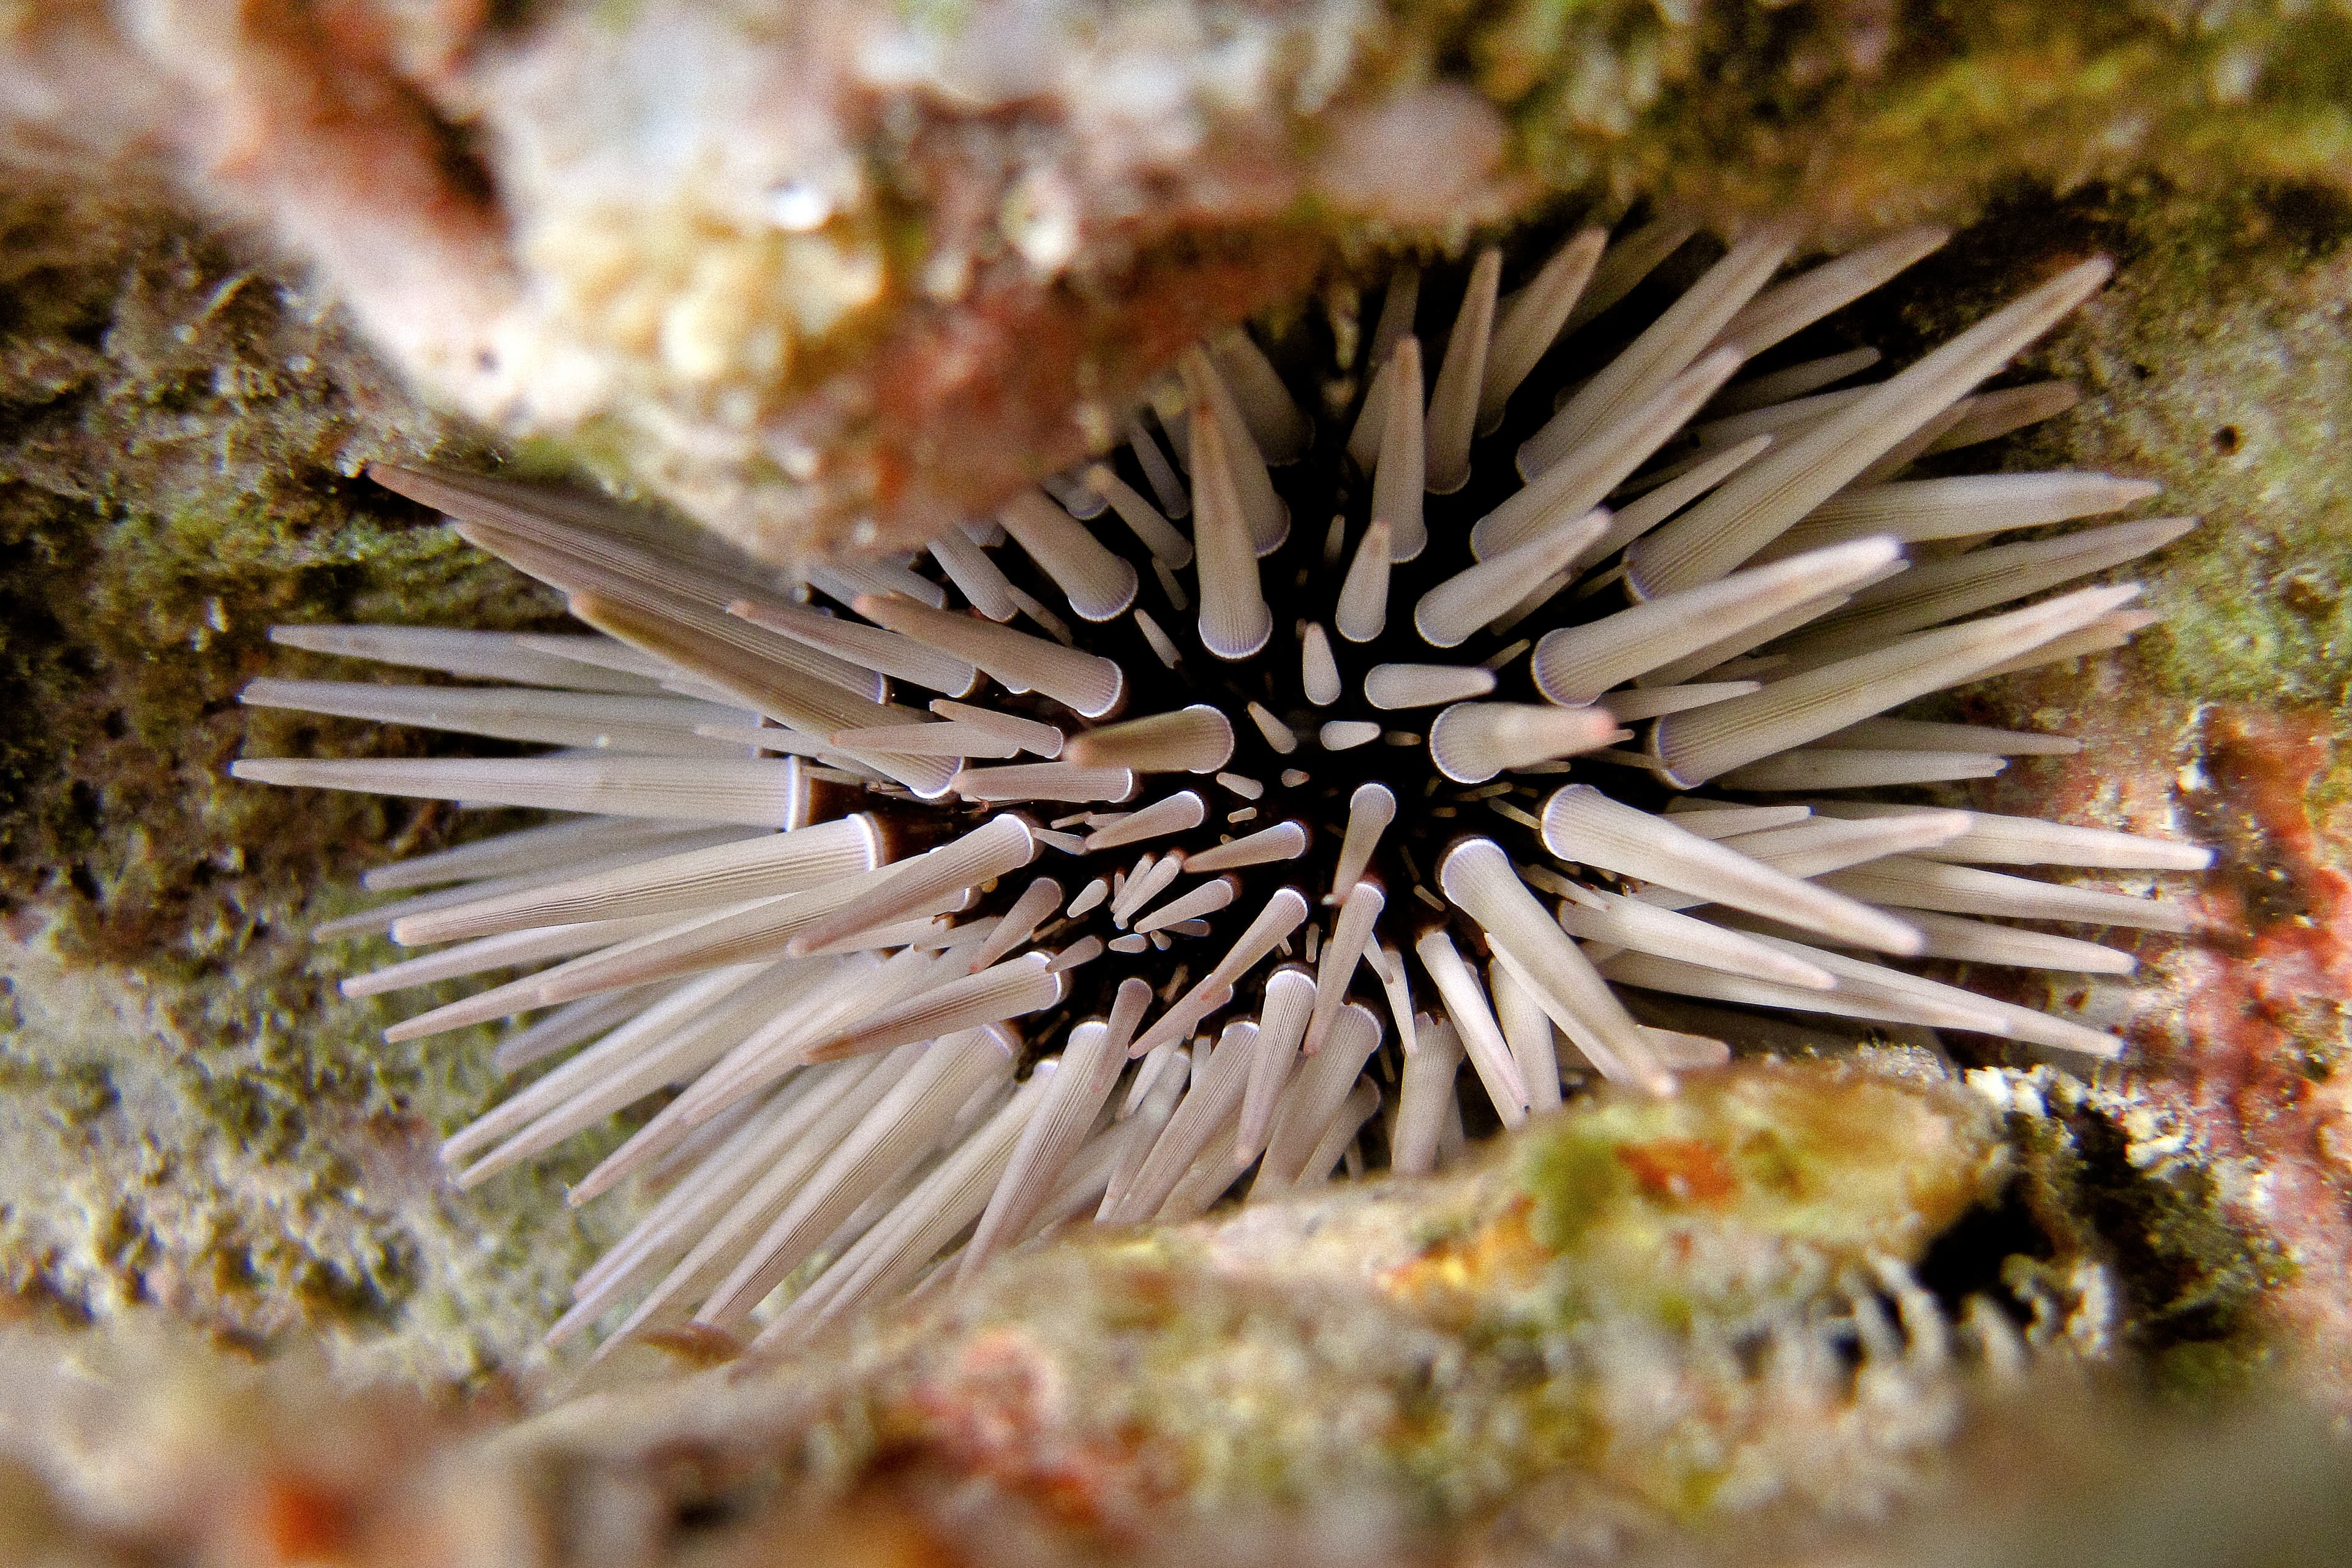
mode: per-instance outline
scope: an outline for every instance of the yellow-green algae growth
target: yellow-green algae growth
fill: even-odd
[[[526,1172],[472,1201],[447,1194],[428,1154],[434,1136],[467,1120],[490,1089],[484,1037],[388,1047],[378,1034],[394,1010],[338,997],[335,978],[371,957],[362,947],[313,948],[308,928],[355,906],[360,866],[439,842],[457,816],[356,798],[286,804],[223,778],[239,751],[413,745],[356,725],[249,721],[234,695],[251,675],[285,665],[265,631],[278,620],[442,620],[485,626],[550,622],[552,604],[355,476],[368,458],[432,453],[479,461],[481,448],[411,400],[352,338],[331,305],[127,174],[106,187],[11,174],[0,194],[0,1285],[79,1319],[102,1320],[145,1302],[248,1344],[315,1332],[433,1384],[514,1365],[597,1238],[562,1209],[560,1183]]]
[[[1532,1205],[1525,1219],[1531,1240],[1555,1259],[1549,1274],[1564,1310],[1572,1318],[1634,1310],[1680,1329],[1704,1319],[1738,1325],[1786,1310],[1790,1297],[1824,1289],[1838,1273],[1885,1259],[1913,1261],[1965,1211],[1990,1197],[2011,1167],[1981,1101],[1852,1067],[1762,1062],[1737,1074],[1696,1074],[1672,1100],[1612,1097],[1530,1135],[1516,1155]]]
[[[2339,10],[2287,0],[2223,0],[2189,9],[2164,0],[1900,7],[1863,0],[1761,6],[1726,0],[1394,0],[1398,29],[1422,47],[1399,48],[1402,58],[1466,62],[1471,79],[1511,117],[1517,159],[1556,189],[1594,181],[1725,212],[1794,202],[1827,217],[1882,222],[1890,210],[1956,209],[2004,179],[2021,176],[2059,184],[2147,171],[2226,202],[2251,182],[2305,179],[2342,187],[2352,161],[2352,114],[2341,89],[2352,25]]]
[[[518,1441],[614,1460],[671,1441],[635,1428],[633,1411],[692,1409],[692,1429],[772,1457],[728,1480],[719,1500],[854,1499],[879,1478],[947,1477],[992,1520],[1041,1517],[1083,1549],[1287,1519],[1388,1541],[1489,1542],[1506,1555],[1634,1547],[1874,1514],[1931,1486],[1943,1448],[2013,1356],[2066,1366],[2099,1324],[2029,1326],[2017,1305],[1970,1308],[1969,1298],[2001,1289],[1999,1247],[1937,1263],[1948,1239],[2008,1201],[2012,1167],[2005,1120],[1979,1092],[1880,1053],[1840,1060],[1754,1061],[1694,1076],[1667,1101],[1603,1091],[1538,1121],[1465,1168],[1439,1177],[1336,1187],[1171,1229],[1074,1232],[1058,1244],[1003,1259],[962,1291],[873,1318],[782,1355],[751,1358],[676,1388],[611,1386],[528,1427]],[[661,1366],[658,1351],[636,1347],[604,1369],[613,1377]],[[2086,1290],[2060,1310],[2098,1317],[2102,1297]],[[1983,1311],[2008,1325],[1985,1345]]]

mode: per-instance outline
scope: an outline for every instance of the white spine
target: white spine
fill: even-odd
[[[1179,364],[1192,408],[1190,460],[1195,484],[1194,507],[1199,510],[1202,459],[1199,426],[1203,413],[1211,419],[1222,438],[1222,452],[1255,557],[1277,550],[1288,534],[1287,509],[1274,489],[1265,458],[1232,395],[1205,353],[1196,347],[1183,353]]]
[[[1366,1061],[1381,1042],[1380,1019],[1370,1009],[1352,1004],[1346,1007],[1321,1053],[1302,1062],[1277,1100],[1260,1173],[1251,1190],[1251,1199],[1278,1195],[1297,1180],[1324,1131],[1338,1115]]]
[[[675,913],[813,887],[843,876],[873,871],[882,861],[880,831],[872,816],[859,815],[749,843],[733,843],[644,860],[603,873],[418,915],[396,922],[391,930],[394,940],[407,945],[457,940],[529,926]]]
[[[2139,558],[2179,539],[2195,526],[2194,519],[2156,519],[2075,531],[2057,538],[1995,547],[1913,567],[1899,578],[1856,595],[1851,605],[1825,618],[1805,636],[1779,648],[1801,668],[1884,644],[1899,636],[2030,595],[2066,582]]]
[[[1286,965],[1277,969],[1267,983],[1234,1150],[1234,1168],[1244,1167],[1265,1151],[1276,1106],[1299,1061],[1300,1047],[1318,997],[1318,987],[1303,969]]]
[[[1641,541],[1633,548],[1633,584],[1647,596],[1714,580],[1740,564],[1868,467],[1877,458],[2006,362],[2105,282],[2114,264],[2101,257],[2083,263],[1973,326],[1822,424],[1803,433],[1747,468],[1687,513]]]
[[[1157,801],[1089,834],[1084,842],[1087,852],[1093,853],[1197,827],[1205,820],[1205,804],[1197,791],[1184,790]]]
[[[1701,356],[1738,311],[1752,299],[1793,248],[1794,233],[1784,226],[1769,226],[1741,240],[1631,345],[1598,374],[1519,451],[1521,473],[1538,474],[1614,420],[1640,405]]]
[[[1737,382],[1709,405],[1709,412],[1719,415],[1734,415],[1809,395],[1877,365],[1883,357],[1877,348],[1864,346]]]
[[[1311,446],[1314,427],[1296,404],[1276,369],[1243,327],[1234,327],[1210,340],[1207,350],[1267,462],[1278,466],[1298,460]]]
[[[824,742],[833,750],[853,752],[888,752],[902,755],[996,759],[1018,755],[1021,746],[1003,736],[963,722],[947,721],[871,726],[834,731]],[[794,732],[778,730],[772,734],[790,738]]]
[[[1447,1016],[1505,1127],[1516,1127],[1524,1122],[1529,1093],[1475,974],[1465,962],[1443,928],[1433,928],[1417,942],[1415,950],[1447,1005]]]
[[[1006,578],[982,548],[958,528],[950,527],[930,542],[927,548],[936,563],[970,604],[991,621],[1009,622],[1018,611]]]
[[[1481,784],[1503,772],[1606,746],[1623,735],[1612,715],[1601,709],[1568,709],[1541,704],[1471,702],[1454,704],[1442,711],[1430,728],[1428,744],[1433,763],[1444,776],[1461,784]]]
[[[1539,1002],[1555,1023],[1601,1075],[1659,1094],[1672,1092],[1672,1079],[1629,1015],[1579,948],[1544,910],[1521,881],[1502,849],[1490,839],[1478,838],[1457,844],[1440,865],[1438,875],[1444,896],[1478,923],[1498,953],[1511,962],[1515,976]]]
[[[854,604],[859,615],[935,647],[964,658],[1014,690],[1037,690],[1087,718],[1098,718],[1116,709],[1125,697],[1125,679],[1116,662],[982,620],[939,610],[902,598],[862,595]]]
[[[1049,761],[1060,757],[1066,738],[1063,731],[1056,727],[1020,716],[1002,713],[994,710],[939,699],[931,703],[931,710],[943,718],[990,732],[1019,749]]]
[[[1402,562],[1416,559],[1427,544],[1423,500],[1425,479],[1425,431],[1423,407],[1418,396],[1397,395],[1389,398],[1381,432],[1378,468],[1373,476],[1371,519],[1388,524],[1392,561]],[[1408,336],[1398,344],[1393,359],[1393,384],[1399,388],[1420,388],[1422,374],[1422,356],[1418,340]]]
[[[1482,559],[1513,548],[1557,517],[1580,517],[1604,500],[1686,423],[1691,415],[1723,385],[1740,363],[1735,352],[1724,349],[1706,355],[1660,387],[1644,401],[1530,476],[1529,482],[1477,521],[1471,531],[1472,554]]]
[[[1134,773],[1125,768],[1085,768],[1070,763],[1058,762],[960,771],[951,781],[951,790],[968,800],[1006,802],[1040,800],[1117,804],[1131,798],[1136,790]]]
[[[2031,818],[1969,811],[1958,813],[1966,826],[1928,852],[1935,858],[1977,863],[2058,865],[2122,869],[2204,870],[2212,864],[2213,852],[2204,847],[2102,828],[2054,823]],[[1865,803],[1824,803],[1817,808],[1822,815],[1844,818],[1867,818],[1906,815],[1916,808]]]
[[[698,759],[685,764],[664,758],[541,759],[372,759],[348,760],[242,759],[231,764],[232,777],[261,783],[588,813],[778,827],[791,826],[799,809],[803,774],[793,761]]]
[[[1398,268],[1390,279],[1365,363],[1375,373],[1349,438],[1348,452],[1360,469],[1370,474],[1377,464],[1391,393],[1397,384],[1395,348],[1412,331],[1419,293],[1419,269],[1408,265]],[[1421,390],[1417,380],[1413,388],[1417,403]]]
[[[1604,252],[1591,278],[1561,331],[1571,333],[1625,298],[1640,282],[1699,231],[1699,224],[1670,214],[1652,220],[1641,228],[1614,238]]]
[[[978,973],[952,980],[868,1015],[810,1046],[802,1055],[805,1061],[821,1062],[981,1028],[1051,1006],[1061,1001],[1067,986],[1045,953],[1032,951]]]
[[[1114,618],[1132,605],[1139,583],[1133,565],[1102,545],[1090,531],[1044,493],[1032,490],[1018,494],[999,511],[999,521],[1066,596],[1074,611],[1087,621],[1102,622]]]
[[[1333,887],[1325,902],[1337,905],[1361,878],[1387,826],[1394,820],[1397,811],[1396,795],[1386,786],[1374,782],[1359,785],[1350,795],[1349,815],[1334,872]]]
[[[1721,926],[1637,900],[1594,889],[1589,892],[1590,903],[1563,902],[1557,911],[1558,921],[1568,933],[1581,940],[1666,956],[1714,969],[1808,990],[1830,990],[1836,983],[1829,973]]]
[[[1184,858],[1187,869],[1198,872],[1216,872],[1297,857],[1305,852],[1308,836],[1303,824],[1287,820]]]
[[[974,948],[964,964],[971,973],[989,967],[1029,941],[1040,925],[1061,904],[1062,885],[1049,877],[1034,879],[1014,904],[1001,916],[992,932]]]
[[[1477,430],[1488,435],[1501,424],[1508,400],[1555,342],[1590,279],[1606,243],[1606,230],[1596,226],[1581,229],[1562,245],[1533,279],[1513,296],[1500,310],[1493,331],[1480,391]]]
[[[1242,1100],[1247,1083],[1256,1032],[1255,1024],[1238,1020],[1227,1025],[1141,1164],[1104,1219],[1113,1224],[1132,1224],[1152,1217]]]
[[[1751,358],[1880,286],[1945,244],[1950,237],[1948,229],[1918,225],[1899,231],[1854,252],[1816,267],[1762,293],[1735,315],[1723,330],[1722,340],[1738,345]]]
[[[1378,710],[1391,710],[1435,706],[1470,700],[1488,694],[1496,688],[1495,672],[1481,667],[1405,663],[1385,663],[1373,667],[1366,675],[1363,685],[1366,700]]]
[[[1889,647],[1771,682],[1754,694],[1659,720],[1653,735],[1653,749],[1679,787],[1692,787],[1717,774],[1820,738],[2074,630],[2136,596],[2137,584],[2080,590],[2037,605],[1952,627],[1916,634]]]
[[[1192,411],[1197,563],[1201,604],[1198,625],[1203,645],[1218,659],[1235,660],[1251,658],[1264,647],[1272,632],[1272,615],[1264,598],[1256,556],[1234,474],[1225,435],[1209,411],[1196,404]]]
[[[1773,755],[1717,775],[1717,783],[1730,790],[1767,792],[1891,787],[1994,777],[2005,770],[2008,761],[2000,755],[1955,751],[1808,748]]]
[[[1538,1115],[1558,1109],[1562,1102],[1562,1085],[1554,1026],[1537,997],[1515,978],[1507,962],[1498,957],[1489,962],[1487,981],[1497,1021],[1527,1090],[1529,1113]]]
[[[1915,930],[1896,918],[1769,867],[1722,843],[1702,838],[1663,818],[1612,800],[1589,785],[1570,784],[1553,794],[1542,816],[1546,847],[1560,859],[1602,868],[1797,924],[1865,947],[1897,953],[1916,953],[1920,941]]]
[[[755,1304],[812,1254],[860,1204],[931,1147],[955,1113],[989,1077],[1010,1073],[1012,1061],[1005,1038],[993,1031],[975,1028],[936,1041],[812,1175],[696,1313],[697,1322],[729,1330],[744,1322]]]
[[[2197,919],[2189,907],[2137,896],[2054,883],[1913,857],[1891,856],[1824,876],[1822,883],[1853,896],[1899,907],[1979,916],[2064,921],[2180,932],[2197,930]]]
[[[2053,471],[2037,473],[1986,474],[1907,480],[1850,489],[1832,496],[1760,554],[1774,557],[1877,532],[1908,542],[1967,537],[2063,521],[2118,510],[2156,496],[2161,488],[2151,482],[2086,472]]]
[[[1075,737],[1067,745],[1069,762],[1083,767],[1123,767],[1138,773],[1186,772],[1202,774],[1216,773],[1232,758],[1235,739],[1231,722],[1220,710],[1208,704],[1193,704],[1179,710],[1136,719]]]
[[[1376,515],[1360,542],[1342,584],[1334,616],[1334,626],[1343,638],[1355,643],[1370,642],[1385,630],[1392,552],[1389,523]]]
[[[1190,564],[1194,553],[1192,542],[1156,508],[1104,465],[1097,464],[1086,470],[1086,482],[1104,499],[1157,560],[1174,569]]]
[[[1342,681],[1327,633],[1319,622],[1307,622],[1301,639],[1301,668],[1302,689],[1311,704],[1328,707],[1343,694]]]
[[[1423,641],[1441,648],[1455,647],[1511,609],[1527,593],[1527,584],[1565,569],[1599,538],[1609,521],[1607,512],[1597,510],[1579,517],[1559,519],[1521,543],[1471,566],[1431,588],[1416,602],[1412,624]]]
[[[1360,962],[1373,935],[1375,924],[1386,902],[1383,889],[1375,882],[1359,880],[1344,896],[1331,933],[1319,953],[1314,1005],[1301,1047],[1310,1056],[1320,1051],[1339,1014]]]
[[[894,867],[865,892],[807,927],[793,938],[788,951],[799,955],[865,928],[906,917],[943,896],[980,885],[1030,864],[1038,851],[1033,824],[1018,814],[1001,814],[959,838]]]
[[[1587,703],[1627,681],[1727,639],[1805,604],[1847,588],[1899,560],[1900,549],[1891,539],[1864,539],[1733,574],[1719,581],[1641,604],[1592,622],[1548,633],[1537,645],[1530,668],[1538,689],[1550,701],[1571,705]]]
[[[795,605],[763,600],[739,599],[729,603],[728,613],[806,645],[822,649],[880,673],[954,699],[969,694],[978,681],[975,667],[892,632]]]
[[[1104,1021],[1089,1020],[1073,1026],[1060,1059],[1061,1066],[1033,1118],[1027,1122],[988,1202],[972,1237],[957,1261],[957,1279],[968,1280],[1024,1228],[1066,1168],[1104,1106],[1126,1060],[1126,1042]],[[1131,979],[1121,984],[1122,1000],[1131,987],[1149,994],[1143,981]],[[1137,997],[1131,1010],[1139,1016],[1144,998]]]
[[[1130,422],[1128,433],[1129,444],[1151,489],[1164,515],[1171,519],[1181,519],[1190,513],[1190,497],[1181,479],[1139,419]]]
[[[1471,446],[1477,420],[1481,390],[1485,382],[1501,268],[1501,251],[1491,246],[1482,250],[1473,267],[1465,297],[1447,342],[1427,410],[1426,487],[1431,493],[1453,493],[1468,481]]]
[[[1213,913],[1230,905],[1238,892],[1238,880],[1230,877],[1217,879],[1201,886],[1138,919],[1133,927],[1138,933],[1146,933]]]
[[[743,717],[737,710],[679,698],[623,696],[510,686],[494,688],[415,687],[373,683],[260,679],[250,681],[238,694],[241,704],[348,717],[494,738],[620,752],[726,756],[731,749],[699,739],[697,727]]]
[[[1399,1175],[1424,1175],[1435,1171],[1445,1121],[1454,1105],[1454,1083],[1465,1052],[1460,1037],[1448,1021],[1416,1018],[1415,1048],[1406,1053],[1401,1074],[1397,1119],[1391,1132],[1391,1169]]]

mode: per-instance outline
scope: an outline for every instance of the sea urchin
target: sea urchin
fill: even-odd
[[[2203,849],[2104,829],[1852,798],[1851,790],[1987,776],[2011,755],[2079,750],[2066,738],[1882,715],[1928,693],[2118,645],[2144,622],[2131,584],[2033,596],[2160,547],[2185,521],[2126,521],[2008,543],[1991,538],[2127,508],[2155,487],[2093,473],[1901,477],[1916,459],[2000,434],[2066,405],[2063,386],[1970,393],[2105,279],[2105,259],[2074,265],[1883,381],[1869,348],[1740,370],[1928,253],[1941,232],[1912,229],[1778,281],[1797,237],[1783,226],[1748,233],[1643,325],[1644,280],[1694,230],[1664,221],[1576,234],[1504,297],[1500,251],[1477,256],[1448,328],[1400,270],[1366,345],[1333,330],[1318,394],[1358,363],[1378,373],[1319,423],[1257,342],[1237,330],[1187,353],[1110,457],[905,556],[808,567],[806,587],[598,502],[454,474],[377,470],[482,548],[564,592],[593,637],[368,626],[279,627],[278,641],[493,685],[256,681],[246,701],[558,747],[542,756],[238,763],[240,778],[568,812],[572,817],[371,872],[370,888],[424,891],[326,927],[437,950],[345,983],[354,995],[507,970],[521,974],[400,1023],[396,1039],[537,1013],[498,1047],[506,1070],[572,1054],[446,1142],[460,1182],[478,1182],[643,1099],[668,1098],[573,1194],[583,1201],[637,1173],[660,1191],[635,1228],[579,1281],[557,1338],[602,1323],[608,1341],[681,1321],[776,1342],[861,1304],[953,1278],[1078,1216],[1130,1222],[1199,1215],[1247,1176],[1253,1200],[1381,1155],[1399,1172],[1432,1170],[1474,1125],[1516,1125],[1586,1069],[1655,1094],[1727,1053],[1719,1039],[1638,1023],[1626,993],[1987,1034],[2102,1058],[2120,1045],[2101,1030],[1916,974],[1885,956],[2124,973],[2130,956],[2039,922],[2186,930],[2181,907],[1983,867],[2201,868]],[[1445,327],[1432,378],[1415,331]],[[1613,331],[1626,346],[1597,366],[1586,345]]]

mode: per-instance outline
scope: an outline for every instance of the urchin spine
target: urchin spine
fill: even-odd
[[[377,477],[455,519],[464,536],[567,595],[589,637],[391,627],[281,627],[279,642],[498,684],[466,687],[257,680],[245,700],[558,748],[539,757],[237,763],[239,777],[583,815],[371,874],[371,887],[421,890],[339,928],[449,947],[346,983],[354,994],[520,968],[528,972],[394,1026],[402,1039],[552,1009],[509,1037],[502,1066],[572,1055],[448,1142],[473,1182],[665,1088],[677,1092],[580,1190],[647,1173],[668,1183],[629,1237],[580,1281],[559,1337],[622,1313],[618,1336],[680,1319],[737,1332],[789,1280],[761,1336],[800,1335],[854,1306],[977,1266],[1087,1211],[1117,1222],[1197,1215],[1255,1166],[1252,1200],[1321,1179],[1363,1135],[1421,1171],[1455,1140],[1464,1103],[1507,1127],[1559,1100],[1563,1068],[1662,1094],[1727,1046],[1636,1019],[1629,993],[1973,1031],[2108,1057],[2114,1037],[1861,957],[1859,952],[2124,973],[2129,955],[2000,919],[2183,929],[2176,906],[1982,869],[1985,864],[2197,869],[2202,849],[2107,830],[1860,801],[1747,805],[1685,791],[1815,792],[1980,776],[2065,740],[1882,716],[1917,696],[2117,643],[2140,623],[2128,583],[2000,608],[2158,548],[2184,526],[2169,519],[1971,550],[1993,534],[2118,510],[2153,488],[2095,474],[1909,478],[1913,459],[2050,411],[2062,400],[1972,390],[2106,278],[2103,259],[2073,268],[1884,381],[1829,391],[1877,362],[1858,349],[1734,379],[1751,361],[1932,251],[1942,234],[1914,229],[1775,282],[1795,244],[1783,227],[1749,234],[1543,418],[1511,421],[1560,342],[1629,297],[1690,232],[1654,224],[1616,240],[1580,230],[1507,296],[1498,249],[1477,257],[1433,384],[1423,372],[1419,274],[1391,281],[1350,436],[1318,435],[1263,351],[1239,332],[1189,353],[1128,432],[1128,448],[931,544],[927,556],[812,572],[824,608],[759,569],[515,484],[396,468]],[[1482,439],[1517,451],[1517,489],[1486,482]],[[1042,856],[1077,858],[1072,879],[1021,875]]]

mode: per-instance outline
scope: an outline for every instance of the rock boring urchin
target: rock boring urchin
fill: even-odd
[[[1250,1202],[1371,1163],[1425,1173],[1475,1130],[1550,1107],[1588,1071],[1655,1095],[1727,1054],[1717,1037],[1643,1024],[1663,994],[1736,1035],[1742,1007],[1971,1032],[2102,1058],[2120,1048],[2106,1032],[1918,974],[1906,958],[2118,974],[2132,957],[2042,924],[2185,930],[2179,905],[2016,873],[2016,866],[2196,869],[2204,850],[2104,829],[1859,799],[1856,791],[1990,775],[2011,755],[2075,751],[2064,737],[1886,715],[1916,698],[2120,644],[2143,622],[2131,584],[2052,591],[2160,547],[2188,524],[2142,520],[2003,540],[2144,501],[2155,487],[2088,472],[1916,477],[1910,466],[2063,407],[2065,388],[1971,391],[2104,282],[2109,263],[2084,260],[1892,375],[1805,331],[1930,251],[1943,235],[1915,229],[1782,278],[1796,237],[1777,226],[1748,233],[1671,300],[1643,280],[1693,233],[1666,223],[1575,235],[1504,296],[1502,254],[1482,252],[1446,309],[1397,272],[1367,342],[1333,330],[1313,397],[1240,331],[1189,352],[1110,456],[906,557],[809,567],[806,587],[595,502],[455,475],[379,469],[383,483],[451,515],[463,537],[564,593],[591,636],[370,626],[281,627],[281,643],[454,675],[469,685],[257,680],[246,701],[551,746],[541,756],[238,763],[241,778],[554,810],[564,819],[380,868],[370,888],[420,891],[331,927],[436,950],[345,983],[355,995],[519,971],[396,1026],[402,1040],[530,1015],[498,1047],[504,1069],[565,1058],[446,1142],[458,1182],[476,1183],[641,1100],[664,1100],[574,1196],[642,1174],[658,1194],[635,1228],[582,1279],[556,1335],[697,1326],[776,1342],[865,1303],[965,1276],[993,1256],[1084,1215],[1115,1223],[1197,1215],[1237,1187]],[[1355,366],[1377,367],[1361,396],[1324,397]]]

